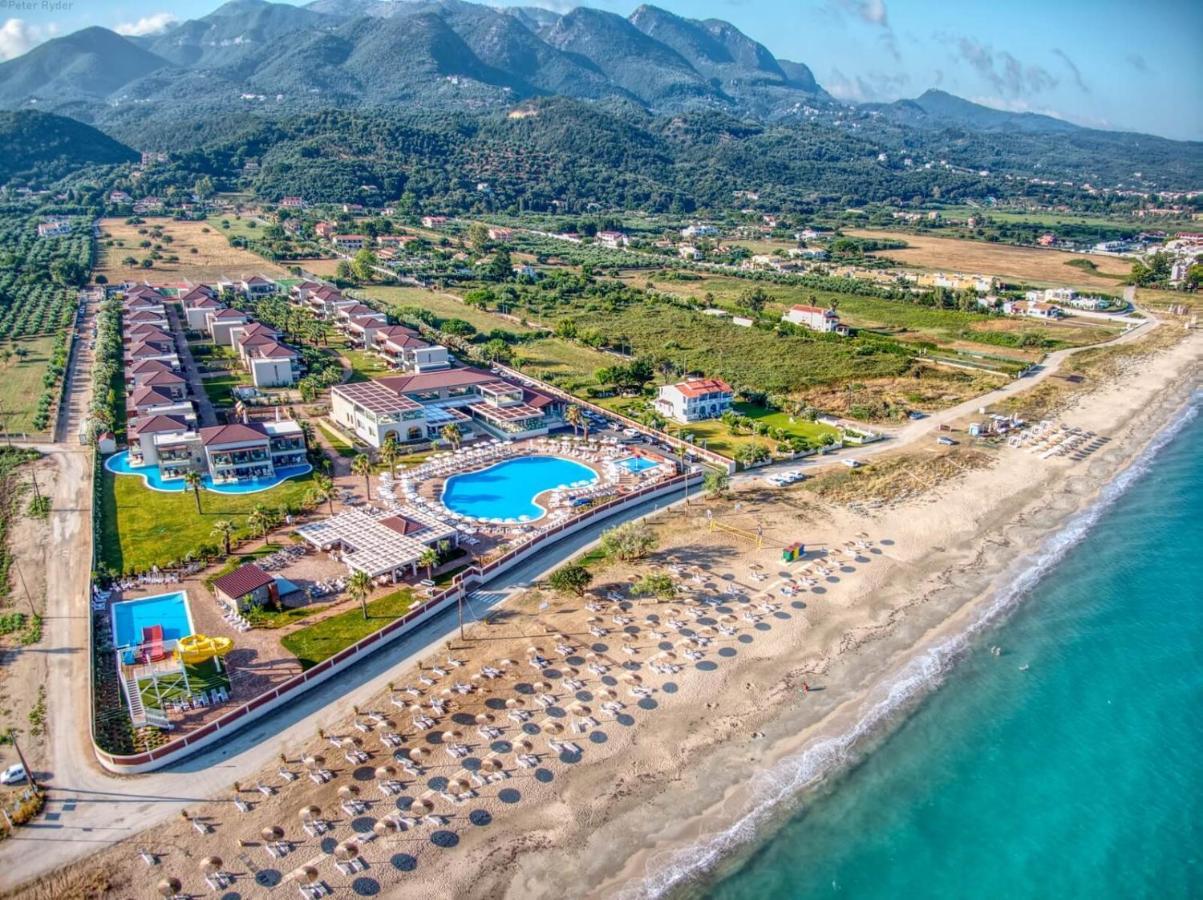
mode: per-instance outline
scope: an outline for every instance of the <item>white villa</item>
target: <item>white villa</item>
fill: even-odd
[[[821,333],[836,333],[842,335],[848,335],[848,328],[840,322],[838,315],[834,309],[803,305],[794,305],[782,316],[782,320],[793,324],[802,326]]]
[[[1064,313],[1059,307],[1049,303],[1027,300],[1021,301],[1008,301],[1003,303],[1003,311],[1008,315],[1050,320],[1063,317]]]
[[[732,406],[735,391],[725,381],[715,378],[705,379],[691,379],[672,385],[662,386],[654,405],[657,412],[676,421],[686,423],[719,417]]]

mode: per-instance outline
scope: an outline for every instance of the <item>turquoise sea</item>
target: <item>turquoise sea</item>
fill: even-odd
[[[865,759],[734,863],[684,893],[722,900],[846,897],[861,900],[905,898],[1203,898],[1203,416],[1192,416],[1158,449],[1118,481],[1110,502],[1078,525],[1073,544],[1036,582],[1011,617],[976,637],[945,683]]]

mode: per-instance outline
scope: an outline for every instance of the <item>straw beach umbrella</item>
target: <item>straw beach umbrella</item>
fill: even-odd
[[[336,845],[334,849],[334,854],[336,858],[342,861],[349,861],[355,859],[359,854],[359,847],[354,841],[346,840]]]
[[[307,883],[312,884],[316,883],[320,877],[320,873],[318,869],[311,865],[307,865],[300,867],[297,871],[298,877]]]
[[[162,897],[169,898],[173,897],[178,894],[182,887],[181,881],[174,877],[167,877],[159,881],[157,885],[157,891]]]
[[[271,842],[280,840],[284,834],[283,829],[278,826],[273,825],[262,828],[261,835],[264,841]]]
[[[394,820],[390,818],[383,818],[376,821],[373,825],[373,830],[376,835],[380,837],[386,837],[395,833],[399,828],[398,823]]]
[[[208,875],[213,875],[221,871],[223,861],[220,857],[214,856],[210,856],[201,860],[199,867],[203,874]]]
[[[345,799],[352,799],[357,796],[360,792],[358,787],[354,785],[344,785],[339,787],[337,792],[339,797]]]
[[[299,816],[302,822],[309,822],[321,817],[321,808],[315,805],[309,805],[301,808],[299,812]]]
[[[429,751],[423,747],[414,747],[409,752],[409,756],[412,761],[416,762],[420,762],[429,755]]]
[[[434,803],[430,798],[422,797],[414,800],[412,806],[422,809],[429,813],[433,811],[435,807]]]
[[[390,765],[382,765],[384,766],[377,767],[374,774],[377,779],[390,779],[396,775],[396,768]]]
[[[475,721],[477,725],[484,726],[492,723],[495,719],[491,714],[485,713],[480,713],[475,716]]]
[[[543,727],[545,731],[554,734],[561,734],[564,730],[564,726],[559,722],[555,720],[549,720]]]

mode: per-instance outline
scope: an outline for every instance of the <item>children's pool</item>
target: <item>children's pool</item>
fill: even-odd
[[[273,477],[249,479],[236,483],[226,483],[215,485],[208,474],[202,476],[202,486],[208,491],[225,494],[241,494],[254,493],[272,488],[289,479],[304,475],[313,470],[309,464],[277,467]],[[122,451],[106,459],[105,468],[115,474],[141,476],[149,489],[165,492],[182,492],[188,489],[182,478],[164,479],[156,466],[132,466],[129,461],[128,451]]]
[[[547,511],[534,502],[538,495],[557,488],[582,487],[596,483],[598,475],[586,465],[569,459],[544,456],[531,456],[504,461],[481,471],[452,476],[444,485],[442,501],[447,508],[462,515],[480,519],[533,520],[543,516]]]
[[[639,474],[649,469],[656,468],[659,464],[658,462],[641,456],[630,456],[617,461],[617,465],[633,474]]]
[[[191,617],[185,593],[181,591],[116,603],[111,608],[114,642],[115,647],[127,647],[141,642],[144,629],[158,625],[162,627],[164,641],[178,640],[193,633]]]

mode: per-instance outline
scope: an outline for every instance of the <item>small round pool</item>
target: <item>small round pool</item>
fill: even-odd
[[[535,520],[546,514],[546,509],[534,502],[539,495],[554,489],[591,485],[597,482],[597,473],[582,463],[558,457],[531,456],[503,461],[480,471],[451,476],[444,484],[442,502],[450,510],[461,515],[481,519]]]
[[[299,477],[312,471],[310,464],[276,467],[274,477],[249,479],[234,483],[213,484],[211,476],[207,474],[202,477],[202,486],[205,490],[221,494],[243,494],[254,493],[272,488],[289,479]],[[121,451],[105,460],[105,467],[109,472],[120,475],[140,476],[148,488],[163,492],[182,492],[188,489],[182,478],[164,479],[156,466],[132,466],[129,462],[128,451]]]

